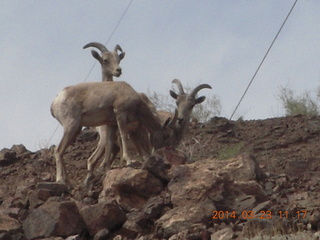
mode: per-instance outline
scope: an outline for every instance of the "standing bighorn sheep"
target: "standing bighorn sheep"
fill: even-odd
[[[129,161],[127,145],[127,137],[129,133],[137,133],[141,124],[150,132],[152,137],[150,140],[152,145],[158,148],[162,146],[167,145],[165,141],[171,141],[175,133],[174,129],[175,121],[173,120],[161,126],[159,119],[155,117],[153,113],[137,92],[128,84],[124,82],[111,82],[101,82],[83,83],[67,87],[61,91],[53,101],[51,107],[51,113],[60,123],[63,126],[64,132],[62,139],[55,151],[56,165],[56,181],[70,185],[66,172],[63,159],[63,155],[66,149],[75,138],[83,126],[87,126],[91,127],[105,125],[108,127],[106,132],[107,142],[105,152],[109,154],[106,158],[110,159],[111,148],[115,140],[117,130],[119,130],[123,152],[123,159]]]
[[[109,62],[119,63],[122,58],[124,57],[124,53],[120,54],[118,58],[116,51],[117,50],[123,51],[117,44],[115,50],[112,54],[107,50],[103,44],[95,42],[87,43],[83,48],[94,47],[101,51],[102,57],[97,53],[98,52],[92,51],[93,57],[97,59],[101,64],[102,76],[102,81],[113,81],[113,76],[116,76],[117,71],[114,71],[116,65],[115,63],[113,67],[111,64],[107,65],[100,59],[104,57],[110,59]],[[105,153],[105,147],[108,143],[107,144],[106,137],[107,133],[106,126],[101,126],[96,128],[100,136],[99,141],[96,149],[93,153],[88,160],[88,171],[91,172],[97,162],[104,154],[109,155],[108,153]],[[147,147],[148,137],[148,133],[142,125],[138,136],[135,134],[130,137],[133,141],[140,156],[145,159],[151,151],[152,146]],[[112,149],[112,159],[104,158],[100,166],[104,171],[107,167],[108,169],[121,149],[121,144],[114,144],[111,149]],[[154,113],[157,117],[157,114],[154,106],[145,94],[139,93],[141,100],[145,102],[150,108]],[[85,181],[86,184],[88,184],[88,177]],[[110,73],[108,77],[106,73]],[[130,165],[130,162],[126,163]]]

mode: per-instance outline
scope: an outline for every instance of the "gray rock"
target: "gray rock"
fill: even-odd
[[[98,232],[104,229],[112,230],[117,227],[122,226],[127,219],[125,214],[123,211],[115,201],[109,203],[104,202],[89,206],[82,208],[80,212],[91,236],[95,236]]]
[[[31,239],[49,237],[54,236],[63,238],[81,233],[85,229],[85,225],[82,219],[75,202],[69,201],[64,202],[47,202],[42,205],[38,208],[30,210],[28,217],[23,221],[23,229],[27,238],[27,239]]]

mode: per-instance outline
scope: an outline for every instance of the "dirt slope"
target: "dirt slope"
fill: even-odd
[[[268,177],[264,184],[264,188],[274,195],[274,203],[280,209],[284,206],[292,205],[291,208],[307,209],[309,211],[320,210],[320,164],[320,150],[319,146],[320,134],[320,117],[296,116],[261,120],[243,121],[230,121],[224,118],[214,118],[209,122],[191,127],[185,139],[177,150],[186,155],[190,163],[201,159],[210,158],[227,159],[235,156],[239,153],[248,152],[256,159],[260,167]],[[53,148],[32,152],[27,150],[22,146],[14,146],[9,150],[2,150],[0,157],[0,205],[10,204],[18,207],[26,204],[26,200],[29,190],[34,188],[38,182],[49,181],[54,181],[55,175],[55,164],[52,153]],[[85,177],[86,171],[86,160],[94,150],[97,143],[98,134],[90,130],[84,130],[73,145],[69,147],[65,157],[66,167],[73,186],[80,186]]]

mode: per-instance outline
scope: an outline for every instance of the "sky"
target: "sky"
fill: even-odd
[[[22,144],[32,151],[58,143],[62,136],[62,128],[50,112],[51,102],[64,87],[87,81],[101,81],[101,73],[100,66],[92,56],[89,49],[82,49],[85,44],[95,41],[103,43],[111,50],[118,43],[127,54],[121,63],[123,74],[115,80],[126,81],[138,92],[154,91],[165,96],[172,87],[171,80],[178,78],[185,86],[194,87],[202,83],[211,84],[212,90],[204,89],[198,94],[208,96],[217,96],[221,103],[221,117],[230,117],[275,36],[293,4],[295,0],[240,0],[234,1],[212,0],[124,0],[119,1],[83,0],[55,1],[51,0],[31,1],[14,0],[8,1],[1,0],[0,7],[0,148],[9,148],[15,144]],[[307,91],[314,95],[319,85],[320,75],[320,4],[318,0],[300,0],[298,2],[233,118],[262,119],[284,116],[284,112],[279,96],[281,86],[290,87],[297,95]],[[129,5],[127,12],[123,14]]]

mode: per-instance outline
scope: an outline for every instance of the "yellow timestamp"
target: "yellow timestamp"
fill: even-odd
[[[226,219],[252,219],[256,218],[263,219],[270,219],[276,216],[280,218],[281,219],[302,219],[306,218],[307,214],[307,211],[303,210],[297,211],[261,211],[257,212],[251,211],[243,211],[239,213],[235,211],[220,211],[214,210],[216,211],[212,211],[212,219],[217,219],[221,220]]]

